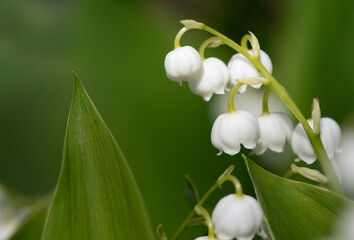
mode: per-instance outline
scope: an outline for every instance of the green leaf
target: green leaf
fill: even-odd
[[[132,240],[153,239],[153,235],[144,205],[136,183],[129,167],[114,138],[103,121],[94,105],[75,74],[73,97],[72,103],[67,125],[67,130],[64,145],[64,154],[61,172],[51,205],[49,209],[45,227],[42,236],[42,240],[65,240],[69,239],[76,240]]]
[[[320,239],[330,234],[334,224],[342,221],[341,210],[348,205],[353,205],[352,201],[338,194],[309,184],[286,179],[274,175],[268,172],[257,165],[248,158],[243,155],[245,161],[255,189],[256,194],[264,212],[266,220],[275,240],[309,240]]]

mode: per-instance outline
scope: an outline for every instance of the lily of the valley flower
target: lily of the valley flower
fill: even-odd
[[[228,64],[228,66],[230,73],[231,81],[229,82],[233,85],[237,84],[236,80],[239,79],[243,79],[255,77],[262,77],[262,76],[258,71],[242,54],[238,53],[234,55],[233,55]],[[272,73],[273,69],[272,63],[270,58],[264,51],[260,50],[260,58],[261,62],[267,70],[271,73]],[[239,90],[240,94],[246,91],[247,85],[243,85]],[[254,88],[258,88],[257,89],[261,87],[261,84],[257,84],[255,85],[250,85]],[[247,51],[252,55],[254,55],[253,54],[252,50]]]
[[[211,57],[204,60],[202,69],[197,77],[190,79],[189,83],[189,87],[191,91],[195,94],[203,97],[205,101],[209,101],[213,94],[213,93],[220,94],[225,94],[225,88],[228,83],[230,78],[228,69],[223,61],[215,57]]]
[[[165,59],[165,67],[166,73],[169,79],[173,81],[178,82],[181,86],[183,81],[187,81],[192,78],[196,77],[199,72],[201,71],[202,67],[202,60],[199,54],[193,47],[189,46],[180,47],[175,49],[168,53]]]
[[[223,152],[230,155],[234,155],[239,152],[242,144],[245,148],[252,149],[256,147],[257,142],[259,138],[259,127],[257,119],[251,114],[245,111],[239,111],[235,112],[222,114],[217,118],[213,125],[211,135],[211,139],[213,146],[219,150],[218,156]]]
[[[332,159],[335,153],[339,151],[339,146],[341,135],[341,131],[339,126],[333,119],[329,118],[321,118],[320,125],[320,137],[327,153],[329,158]],[[299,158],[308,164],[312,164],[317,158],[317,157],[311,144],[300,122],[295,128],[292,135],[291,140],[291,145],[294,152]],[[312,129],[313,127],[313,121],[311,119],[307,120]]]
[[[238,197],[234,194],[230,194],[219,201],[213,211],[212,216],[212,220],[214,224],[216,234],[219,240],[229,240],[235,238],[239,240],[248,240],[253,239],[254,235],[260,228],[263,221],[263,212],[257,200],[250,196],[244,195],[242,197]]]
[[[292,121],[289,116],[284,113],[277,112],[275,113],[271,113],[262,115],[257,118],[259,124],[260,130],[260,140],[257,144],[256,148],[254,150],[254,154],[260,155],[264,153],[267,148],[275,152],[282,152],[286,141],[290,142],[292,132],[294,127]]]

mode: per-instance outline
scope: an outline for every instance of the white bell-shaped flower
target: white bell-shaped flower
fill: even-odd
[[[196,78],[190,79],[189,83],[189,87],[191,91],[195,94],[203,97],[205,101],[209,101],[213,94],[213,93],[220,94],[225,94],[225,88],[228,83],[230,78],[228,69],[225,63],[219,59],[214,57],[211,57],[204,60],[202,69]]]
[[[263,212],[257,200],[250,196],[244,195],[242,197],[238,197],[234,194],[230,194],[219,201],[213,211],[212,215],[212,219],[214,226],[216,234],[219,240],[229,240],[235,238],[239,240],[248,240],[253,239],[254,235],[260,228],[263,221]]]
[[[202,61],[201,57],[197,51],[193,47],[189,46],[184,46],[175,49],[168,53],[165,59],[165,63],[164,63],[167,76],[171,80],[180,83],[182,86],[182,81],[187,81],[192,78],[196,77],[199,72],[201,71],[202,67]]]
[[[325,117],[327,118],[321,118],[320,125],[320,137],[327,153],[329,158],[332,159],[335,153],[339,151],[339,146],[341,135],[341,131],[339,126],[333,119]],[[311,144],[300,122],[295,128],[292,134],[291,141],[291,145],[294,153],[302,160],[308,164],[312,164],[317,158],[317,157]],[[313,127],[313,121],[311,119],[307,120],[312,129]]]
[[[282,152],[284,148],[286,141],[290,142],[292,133],[294,126],[292,121],[288,115],[280,112],[272,113],[262,115],[257,118],[259,124],[260,130],[260,140],[257,144],[256,148],[254,150],[254,154],[260,155],[264,153],[267,148],[275,152]]]
[[[214,147],[221,151],[217,154],[219,155],[223,152],[230,155],[236,155],[240,150],[242,144],[246,148],[250,149],[254,149],[259,139],[259,127],[257,119],[251,114],[245,111],[237,111],[237,112],[221,114],[215,121],[212,128],[211,137],[211,141]]]
[[[233,86],[237,83],[236,79],[244,79],[254,77],[260,77],[262,76],[258,71],[242,54],[238,53],[234,55],[233,55],[228,64],[228,68],[230,72],[230,82]],[[260,50],[260,58],[261,62],[267,70],[271,73],[272,73],[273,69],[272,63],[270,58],[264,51]],[[246,91],[247,85],[243,85],[238,91],[238,92],[242,93]],[[255,85],[250,85],[254,88],[260,88],[262,84],[257,84]],[[253,55],[253,51],[249,50],[248,52],[252,55]]]

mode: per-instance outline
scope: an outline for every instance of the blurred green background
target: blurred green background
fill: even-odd
[[[60,167],[67,115],[71,101],[72,81],[71,70],[76,71],[123,151],[134,173],[144,198],[153,226],[162,223],[170,235],[191,209],[187,198],[184,174],[189,173],[203,194],[229,164],[236,164],[235,173],[243,183],[246,193],[253,194],[248,175],[240,157],[216,156],[217,150],[210,144],[210,132],[213,121],[209,118],[209,104],[191,93],[186,84],[182,87],[166,78],[163,65],[165,55],[172,49],[174,36],[181,27],[179,20],[189,18],[204,22],[237,41],[248,31],[255,33],[263,49],[271,56],[274,67],[274,74],[283,84],[308,118],[312,97],[319,97],[323,115],[333,117],[340,123],[345,122],[353,111],[354,71],[354,1],[350,0],[286,0],[186,1],[168,0],[137,1],[89,0],[84,1],[52,0],[1,0],[0,8],[0,181],[5,184],[29,196],[45,194],[55,187]],[[265,166],[282,175],[286,171],[294,156],[271,155],[275,158],[273,166]],[[198,31],[189,31],[181,43],[196,46],[209,35]],[[215,55],[226,61],[235,53],[223,46],[209,51],[206,55]],[[227,187],[214,195],[207,205],[213,207],[218,198],[232,191],[231,187]],[[191,239],[199,234],[189,230],[183,239]]]

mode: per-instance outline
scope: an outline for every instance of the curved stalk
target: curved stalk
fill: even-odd
[[[180,42],[180,40],[185,32],[189,31],[187,30],[190,30],[185,27],[183,27],[177,34],[174,41],[174,49],[180,48],[181,47]]]
[[[264,93],[263,98],[263,111],[262,115],[266,115],[269,114],[269,103],[268,105],[269,100],[269,96],[272,91],[269,87]]]
[[[238,90],[243,84],[239,83],[237,83],[232,89],[229,96],[228,101],[228,113],[230,114],[236,112],[236,110],[234,104],[234,99],[236,94]]]
[[[201,45],[199,49],[199,53],[202,59],[205,60],[205,56],[204,54],[205,50],[209,45],[218,40],[220,39],[217,37],[212,37],[207,39],[201,44]]]

